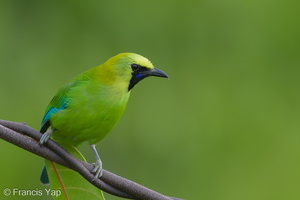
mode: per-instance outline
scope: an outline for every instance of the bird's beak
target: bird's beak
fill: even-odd
[[[145,77],[150,76],[154,76],[158,77],[169,78],[169,77],[166,73],[161,70],[157,68],[153,68],[152,70],[147,71],[143,71],[143,74]]]
[[[129,84],[128,91],[129,91],[140,81],[147,77],[152,76],[167,78],[169,78],[169,76],[164,72],[159,69],[155,68],[149,70],[148,69],[143,71],[133,73],[133,75],[131,79]]]

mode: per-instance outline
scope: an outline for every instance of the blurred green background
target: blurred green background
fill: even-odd
[[[122,119],[110,135],[97,145],[106,169],[144,185],[161,193],[186,199],[225,200],[256,200],[277,199],[300,200],[300,96],[299,92],[300,78],[300,26],[299,1],[262,0],[226,1],[221,0],[205,1],[177,1],[173,0],[147,1],[132,0],[128,1],[77,0],[73,1],[0,0],[0,119],[24,122],[37,129],[47,105],[57,90],[67,81],[76,75],[102,63],[111,56],[121,52],[136,52],[149,58],[155,66],[170,74],[171,80],[150,78],[140,83],[133,90],[129,104]],[[51,199],[45,196],[41,197],[4,197],[3,188],[36,189],[43,189],[39,182],[39,176],[44,160],[40,158],[1,140],[0,145],[0,199]],[[91,163],[94,157],[85,145],[82,150]],[[116,200],[120,199],[105,194],[106,199]]]

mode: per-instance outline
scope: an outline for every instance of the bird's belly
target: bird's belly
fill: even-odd
[[[95,144],[104,138],[111,130],[116,124],[119,120],[125,109],[127,103],[103,103],[101,104],[97,103],[93,104],[90,103],[86,104],[74,105],[60,111],[51,118],[51,127],[57,129],[53,134],[53,138],[56,139],[65,141],[65,140],[75,146],[83,142],[87,141],[91,144]]]

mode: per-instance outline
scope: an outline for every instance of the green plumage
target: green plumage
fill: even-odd
[[[42,122],[41,132],[45,133],[39,142],[42,144],[47,141],[51,135],[55,139],[61,140],[70,145],[76,146],[83,142],[87,141],[91,144],[97,159],[98,164],[96,165],[101,171],[101,162],[94,145],[105,137],[117,123],[125,110],[130,94],[130,90],[141,80],[149,76],[168,77],[165,73],[154,67],[150,61],[146,58],[137,54],[131,53],[123,53],[109,59],[103,64],[97,67],[91,69],[79,75],[63,86],[54,97],[48,106]],[[101,173],[99,171],[97,167],[97,174]]]
[[[123,91],[117,91],[114,89],[115,85],[106,85],[100,84],[98,79],[93,78],[93,69],[82,74],[63,87],[57,94],[49,106],[56,108],[63,106],[61,102],[66,100],[66,108],[62,109],[55,113],[50,117],[50,126],[56,129],[53,134],[53,138],[65,141],[66,140],[71,144],[75,146],[84,141],[89,141],[90,144],[95,144],[105,137],[108,132],[113,128],[120,118],[127,104],[130,93],[126,89]]]

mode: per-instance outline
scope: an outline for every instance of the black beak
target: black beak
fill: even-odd
[[[157,68],[155,68],[153,69],[148,71],[144,71],[140,74],[142,74],[147,77],[150,76],[154,76],[166,78],[170,78],[169,77],[166,73],[161,70]]]
[[[139,81],[140,81],[147,77],[152,76],[167,78],[169,78],[169,77],[166,73],[161,70],[157,68],[154,68],[150,70],[141,70],[133,72],[128,89],[129,92]]]

